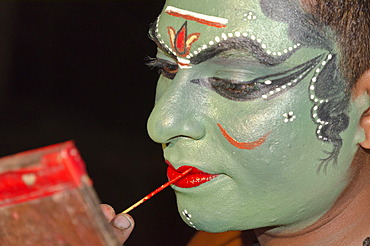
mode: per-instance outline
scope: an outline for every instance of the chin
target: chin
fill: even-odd
[[[217,211],[212,212],[203,210],[203,211],[189,209],[184,209],[180,206],[178,209],[180,216],[185,223],[189,226],[197,230],[213,233],[218,233],[227,231],[246,230],[253,229],[261,226],[249,224],[245,224],[245,220],[241,220],[239,216],[239,219],[231,217],[228,213],[222,212],[215,212]]]

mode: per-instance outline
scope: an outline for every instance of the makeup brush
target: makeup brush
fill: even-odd
[[[149,194],[131,206],[122,212],[120,213],[127,213],[129,212],[151,198],[158,193],[167,187],[176,182],[185,176],[190,172],[191,172],[192,168],[190,168],[186,170],[173,179],[167,182]]]

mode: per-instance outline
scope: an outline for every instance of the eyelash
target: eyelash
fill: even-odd
[[[279,87],[279,90],[273,95],[277,95],[289,88],[299,83],[318,63],[322,59],[322,55],[321,55],[306,62],[286,71],[257,78],[250,81],[241,81],[215,77],[211,77],[191,80],[190,82],[207,87],[211,89],[220,95],[231,100],[242,101],[252,100],[262,96]],[[280,87],[285,86],[285,89],[280,89]],[[287,83],[290,86],[286,86]],[[265,82],[269,81],[269,83]]]
[[[252,93],[260,90],[264,86],[260,83],[254,83],[256,82],[247,83],[239,81],[214,77],[210,78],[207,78],[213,90],[217,91],[219,94],[232,99],[237,98],[243,98]]]
[[[151,69],[156,69],[158,72],[159,73],[165,77],[171,80],[173,80],[177,73],[179,69],[178,65],[177,64],[163,59],[155,58],[150,58],[150,60],[146,65]]]

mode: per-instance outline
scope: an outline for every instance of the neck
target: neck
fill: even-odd
[[[366,153],[362,148],[359,148],[352,163],[351,167],[353,171],[353,176],[348,186],[341,195],[330,210],[316,222],[312,225],[300,231],[293,233],[288,233],[282,232],[276,233],[272,233],[267,229],[260,229],[254,230],[262,246],[291,246],[314,245],[337,246],[342,246],[361,245],[366,238],[370,236],[370,152]]]

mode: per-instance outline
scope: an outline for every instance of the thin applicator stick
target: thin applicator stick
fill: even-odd
[[[192,168],[190,168],[180,174],[175,178],[170,181],[169,181],[158,188],[140,200],[122,212],[120,213],[127,213],[129,212],[151,198],[158,193],[167,187],[176,182],[180,179],[187,175],[190,171],[191,173]]]

